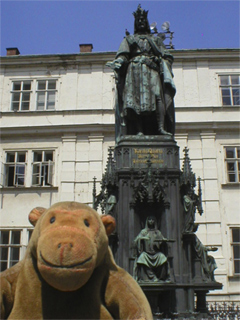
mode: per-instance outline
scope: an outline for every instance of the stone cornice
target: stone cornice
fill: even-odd
[[[1,135],[2,143],[4,138],[13,137],[33,136],[38,135],[38,137],[48,135],[57,136],[65,134],[84,134],[82,133],[92,134],[96,135],[98,132],[104,135],[110,134],[114,136],[115,127],[114,123],[110,124],[100,123],[90,123],[86,124],[68,124],[48,125],[36,126],[38,125],[29,126],[7,127],[1,128]],[[211,121],[209,122],[182,122],[176,124],[176,135],[186,133],[192,133],[196,132],[198,133],[211,132],[211,134],[219,133],[231,130],[231,134],[238,133],[240,128],[239,121]]]
[[[1,67],[10,68],[28,67],[35,66],[58,65],[63,67],[68,65],[95,64],[101,64],[105,65],[106,62],[114,59],[116,52],[95,52],[91,53],[63,54],[28,55],[7,56],[0,57],[0,61]],[[224,60],[239,61],[240,51],[237,47],[236,49],[198,49],[170,50],[174,57],[175,62],[188,61],[213,60]]]

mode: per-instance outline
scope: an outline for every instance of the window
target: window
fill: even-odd
[[[33,154],[33,160],[32,169],[33,167],[32,176],[32,185],[35,186],[43,186],[52,185],[53,169],[53,151],[34,151]]]
[[[0,271],[4,271],[6,269],[11,267],[24,257],[26,250],[27,245],[30,239],[33,229],[11,230],[4,229],[0,229]]]
[[[232,246],[233,254],[234,270],[234,274],[236,275],[240,275],[240,229],[239,227],[237,228],[232,228]]]
[[[19,261],[20,255],[20,250],[21,244],[20,246],[21,231],[17,230],[0,230],[0,271],[2,271],[14,265]]]
[[[16,187],[25,185],[25,181],[26,161],[26,152],[7,152],[6,155],[6,166],[5,164],[6,180],[5,185],[9,187],[15,186]]]
[[[12,83],[11,102],[11,110],[15,111],[22,110],[29,110],[30,103],[31,87],[31,81],[15,81]]]
[[[40,80],[42,81],[37,81],[37,110],[45,110],[54,109],[55,107],[56,84],[56,80]]]
[[[227,176],[227,182],[230,183],[239,183],[240,181],[240,146],[238,147],[225,147],[225,157]]]
[[[240,75],[221,75],[220,78],[220,86],[222,98],[222,104],[225,105],[232,105],[232,106],[236,105],[240,105]]]
[[[53,186],[54,168],[54,150],[29,150],[27,151],[6,151],[6,161],[3,165],[3,172],[1,185],[5,187],[32,187],[41,186],[39,187]],[[26,169],[29,168],[29,170]]]

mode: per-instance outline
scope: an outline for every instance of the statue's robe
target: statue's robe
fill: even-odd
[[[165,117],[164,122],[166,131],[173,134],[175,129],[175,121],[173,97],[176,91],[171,68],[173,60],[172,55],[166,50],[161,38],[150,34],[140,35],[136,34],[127,36],[122,42],[115,58],[121,57],[125,62],[122,70],[119,74],[118,85],[118,94],[116,112],[116,118],[127,118],[133,115],[142,116],[154,115],[155,119],[157,109],[156,104],[157,98],[161,100],[164,105],[165,111]],[[123,119],[118,122],[123,125]]]

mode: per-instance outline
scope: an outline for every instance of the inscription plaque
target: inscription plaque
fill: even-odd
[[[144,149],[137,148],[133,148],[132,151],[132,165],[141,164],[146,164],[147,162],[147,160],[151,160],[151,163],[154,164],[158,164],[160,168],[161,167],[162,167],[164,163],[163,154],[163,150],[161,149],[148,148]]]

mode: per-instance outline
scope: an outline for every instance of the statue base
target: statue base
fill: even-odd
[[[113,235],[110,243],[116,263],[127,271],[136,279],[149,300],[155,319],[195,319],[208,318],[206,302],[206,295],[209,290],[221,290],[222,284],[213,281],[214,277],[204,274],[202,261],[196,253],[196,236],[194,232],[186,232],[186,213],[183,202],[186,182],[196,176],[191,171],[190,161],[186,152],[183,162],[186,168],[183,173],[180,169],[179,148],[173,136],[167,135],[146,136],[142,135],[127,135],[121,137],[116,144],[113,158],[113,149],[110,150],[106,171],[102,183],[102,191],[99,197],[99,201],[103,206],[114,197],[114,204],[110,213],[116,218],[117,228],[114,238]],[[144,259],[150,259],[149,266],[152,272],[142,274],[138,267],[138,260],[143,251],[147,254]],[[167,259],[167,272],[158,268],[161,264],[159,252]],[[153,227],[145,225],[149,216],[154,222],[155,229],[152,234]],[[151,233],[149,238],[144,237],[141,232]],[[145,243],[151,239],[160,245]],[[164,281],[154,281],[157,279],[168,279]],[[135,239],[141,234],[139,242]],[[162,237],[156,237],[161,233]],[[145,248],[151,248],[148,252]]]

